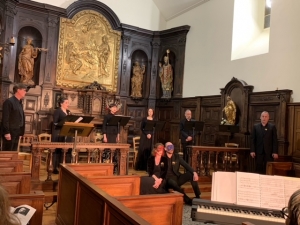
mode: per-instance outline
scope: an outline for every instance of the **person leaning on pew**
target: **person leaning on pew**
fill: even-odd
[[[186,182],[190,182],[193,188],[195,195],[196,198],[200,198],[200,194],[201,194],[198,184],[198,176],[197,174],[190,165],[183,160],[177,153],[174,153],[174,146],[171,142],[167,142],[165,145],[165,149],[168,161],[168,165],[166,178],[167,182],[167,188],[171,188],[183,194],[184,194],[184,202],[189,205],[192,205],[192,201],[184,192],[181,187],[181,185],[185,184]],[[180,166],[184,167],[186,171],[186,173],[182,174],[179,172]]]
[[[15,215],[10,212],[10,204],[7,191],[0,185],[0,224],[3,225],[21,225],[20,221],[19,220]]]
[[[167,172],[168,164],[167,165],[168,162],[166,157],[164,157],[164,145],[161,143],[156,143],[152,151],[152,153],[147,162],[147,170],[149,174],[149,176],[145,176],[141,177],[140,193],[141,195],[146,194],[161,194],[166,193],[165,185],[166,183],[165,177]]]
[[[289,200],[288,206],[283,208],[282,211],[282,213],[284,217],[286,220],[286,225],[300,225],[300,189],[293,193]]]

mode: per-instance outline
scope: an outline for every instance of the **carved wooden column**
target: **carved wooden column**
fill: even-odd
[[[40,164],[41,162],[41,154],[40,150],[41,151],[37,145],[33,145],[32,148],[32,166],[31,175],[32,175],[31,179],[34,181],[39,181]]]
[[[123,52],[122,64],[121,73],[120,88],[120,95],[123,96],[127,96],[129,92],[130,76],[130,67],[131,61],[129,56],[128,55],[128,48],[131,41],[131,39],[130,35],[128,35],[124,34],[122,38]]]

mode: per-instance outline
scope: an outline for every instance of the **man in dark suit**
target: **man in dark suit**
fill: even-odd
[[[4,101],[3,106],[2,122],[3,126],[3,146],[2,150],[7,151],[17,151],[18,145],[19,137],[24,135],[25,127],[25,117],[22,102],[21,100],[25,97],[27,90],[26,84],[25,86],[23,83],[14,85],[13,90],[14,96],[9,98]]]
[[[168,160],[168,165],[166,177],[167,184],[167,188],[172,188],[172,189],[181,193],[184,194],[184,201],[185,203],[190,205],[192,204],[192,200],[187,196],[181,188],[180,186],[187,182],[190,182],[193,188],[196,198],[200,198],[200,194],[201,194],[198,184],[198,176],[197,174],[190,165],[185,162],[177,153],[174,153],[174,146],[171,142],[167,142],[165,145],[166,156]],[[184,167],[187,172],[183,174],[179,172],[180,166]]]
[[[185,119],[180,122],[180,136],[183,152],[183,158],[187,163],[188,161],[188,157],[187,146],[189,145],[193,145],[193,131],[191,130],[186,130],[185,127],[185,123],[188,121],[194,121],[192,118],[191,120],[192,114],[191,110],[187,109],[185,112]]]
[[[274,124],[268,123],[269,119],[269,113],[265,111],[261,113],[261,123],[257,124],[254,125],[253,130],[251,136],[251,150],[250,154],[252,158],[255,158],[256,168],[256,172],[261,174],[265,174],[266,172],[266,163],[273,160],[278,158],[278,149],[277,130]]]

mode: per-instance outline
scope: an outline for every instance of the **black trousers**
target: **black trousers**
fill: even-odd
[[[193,174],[189,172],[182,174],[181,175],[177,177],[177,176],[168,177],[167,180],[167,188],[172,188],[172,189],[181,193],[184,194],[184,201],[186,202],[191,199],[189,199],[189,198],[184,192],[181,188],[181,186],[187,182],[190,182],[192,186],[196,198],[199,198],[201,193],[197,181],[193,181]]]
[[[53,158],[52,162],[53,164],[53,168],[56,172],[59,167],[59,164],[62,163],[63,163],[63,150],[61,149],[55,149],[55,153],[54,151],[52,156]],[[68,153],[67,151],[66,156],[65,163],[71,163],[71,155],[72,149],[68,149]]]
[[[256,173],[262,174],[266,174],[266,166],[267,162],[272,162],[273,160],[273,159],[272,155],[269,155],[264,152],[262,153],[256,153],[255,160],[255,164],[256,168],[255,169]]]
[[[183,154],[183,158],[188,164],[189,162],[189,156],[187,147],[188,145],[192,145],[192,141],[188,142],[182,143]]]
[[[14,130],[16,129],[12,130],[11,131],[11,140],[6,140],[6,137],[5,139],[4,134],[2,138],[3,138],[2,152],[3,151],[17,151],[18,147],[19,139],[21,132],[20,130]]]

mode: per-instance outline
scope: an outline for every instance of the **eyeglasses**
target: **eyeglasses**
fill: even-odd
[[[284,207],[281,211],[281,213],[284,219],[290,218],[289,217],[288,212],[288,208],[286,207]]]

